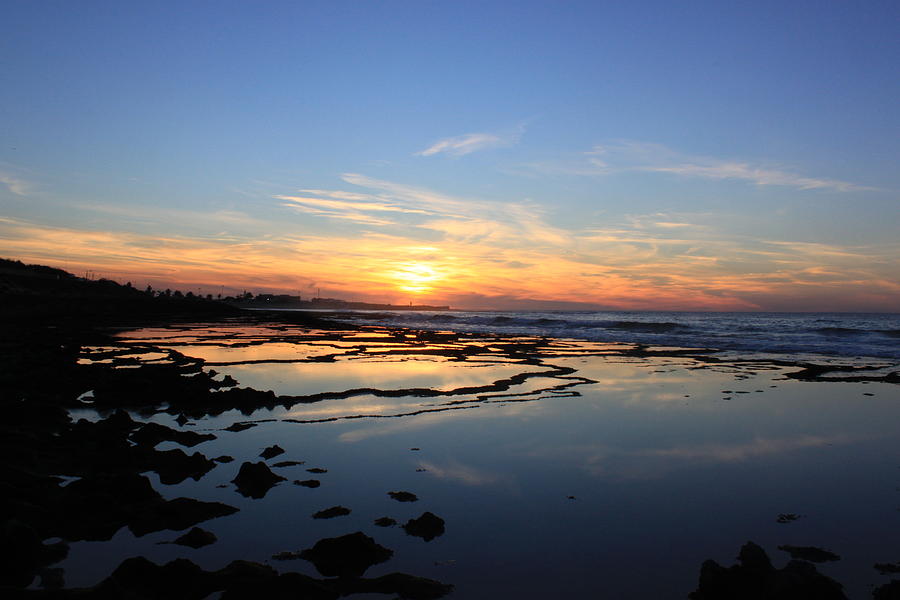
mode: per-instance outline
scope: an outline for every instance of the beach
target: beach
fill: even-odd
[[[818,548],[840,557],[815,563],[817,573],[841,583],[847,598],[865,598],[891,580],[872,566],[896,565],[896,544],[891,533],[900,525],[900,445],[896,364],[887,358],[834,357],[814,363],[670,346],[347,323],[347,319],[303,321],[310,315],[259,313],[207,322],[97,331],[69,349],[57,380],[20,378],[17,393],[39,396],[56,410],[18,414],[14,429],[39,431],[31,439],[6,437],[11,471],[51,477],[60,490],[94,481],[68,500],[84,510],[68,512],[79,528],[31,509],[43,483],[17,487],[12,500],[46,546],[63,541],[69,548],[64,560],[31,565],[29,588],[106,589],[123,560],[140,556],[160,566],[181,558],[220,578],[211,587],[234,588],[223,571],[237,559],[283,574],[298,572],[326,591],[321,594],[352,593],[360,597],[451,598],[541,597],[682,598],[697,590],[701,567],[709,558],[728,568],[747,541],[760,545],[778,570],[793,558],[785,548]],[[393,554],[361,563],[344,575],[301,554],[320,541],[358,533]],[[165,504],[184,497],[201,503],[191,515],[148,522],[145,496],[112,519],[102,503],[129,497],[116,487],[125,476],[144,479]],[[100,459],[108,450],[84,448],[106,435],[106,447],[135,455],[119,461]],[[197,548],[174,542],[195,526],[211,535]],[[254,476],[242,477],[245,465],[266,465]],[[169,587],[190,588],[181,574]],[[384,577],[402,572],[405,584]]]

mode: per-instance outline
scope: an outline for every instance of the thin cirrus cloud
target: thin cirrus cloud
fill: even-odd
[[[0,183],[4,186],[13,194],[19,196],[27,196],[29,191],[30,186],[26,181],[7,172],[0,172]]]
[[[525,130],[525,124],[520,124],[511,131],[506,133],[470,133],[453,137],[444,138],[435,142],[427,148],[414,154],[418,156],[429,156],[444,154],[455,157],[463,156],[477,151],[513,145],[519,141]]]
[[[537,163],[529,165],[532,170],[586,176],[600,176],[631,172],[670,174],[686,178],[741,181],[763,186],[782,186],[805,190],[829,190],[841,192],[874,191],[879,189],[833,178],[805,176],[784,168],[746,160],[734,160],[688,154],[676,151],[663,144],[627,140],[596,145],[584,155],[588,158],[568,163]]]

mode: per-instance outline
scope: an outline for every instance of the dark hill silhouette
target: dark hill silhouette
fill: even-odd
[[[16,260],[0,259],[0,320],[8,322],[27,319],[58,323],[84,321],[96,324],[138,321],[154,317],[168,319],[221,317],[240,313],[239,310],[221,303],[196,297],[157,296],[108,279],[90,280],[78,277],[61,269],[40,265],[28,265]]]

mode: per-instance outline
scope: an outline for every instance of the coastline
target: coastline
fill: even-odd
[[[429,581],[427,595],[452,591],[451,598],[497,597],[497,584],[518,572],[508,566],[461,568],[468,555],[485,554],[478,539],[495,537],[502,521],[526,530],[535,526],[507,505],[529,488],[542,499],[533,507],[559,521],[534,533],[548,545],[564,533],[590,548],[590,537],[571,529],[579,520],[597,520],[591,508],[604,494],[670,477],[665,473],[697,468],[733,477],[729,467],[794,452],[807,453],[856,444],[853,431],[808,432],[785,437],[763,429],[732,448],[691,424],[749,400],[773,409],[761,399],[779,394],[806,410],[835,410],[840,401],[809,398],[803,386],[852,392],[877,413],[896,388],[896,373],[866,373],[799,362],[721,358],[711,351],[570,340],[349,325],[298,315],[268,313],[132,330],[114,329],[111,337],[95,330],[68,345],[47,339],[45,354],[17,354],[21,367],[3,385],[31,399],[10,412],[4,452],[17,476],[38,475],[38,480],[15,483],[20,493],[46,494],[49,484],[65,489],[54,477],[106,478],[149,477],[148,484],[170,504],[174,494],[239,511],[190,525],[214,530],[220,541],[202,552],[156,543],[176,537],[174,523],[137,524],[125,513],[118,523],[132,531],[120,559],[130,552],[158,557],[159,565],[179,556],[197,561],[214,585],[232,586],[234,574],[222,572],[232,560],[252,560],[282,572],[298,572],[333,593],[348,591],[302,560],[272,562],[276,553],[313,545],[308,514],[296,519],[293,546],[279,533],[248,554],[239,524],[271,522],[265,514],[299,500],[321,508],[359,502],[351,516],[324,520],[313,537],[332,539],[356,530],[395,550],[394,566]],[[371,525],[379,510],[397,512],[390,500],[378,502],[375,487],[395,487],[412,489],[423,500],[398,520],[413,520],[423,509],[447,521],[447,534],[415,547],[416,537]],[[71,556],[59,565],[83,578],[75,586],[126,584],[107,581],[120,560],[99,563],[89,541],[97,532],[65,532],[65,517],[48,524],[36,516],[29,524],[42,538],[68,538]],[[689,417],[656,432],[641,431],[622,445],[584,450],[594,434],[585,429],[580,445],[568,440],[599,411],[611,411],[625,429],[682,411]],[[149,436],[140,453],[122,464],[99,467],[100,455],[75,457],[52,452],[55,438],[75,435],[81,445],[102,431],[110,444],[134,444],[135,437]],[[506,452],[493,436],[515,446],[525,436],[545,436],[559,428],[542,447],[519,449],[533,461],[577,465],[562,468],[563,480],[551,498],[544,495],[546,473],[523,471],[521,457],[514,453],[499,470],[483,457]],[[791,524],[775,523],[779,514],[795,514],[791,505],[754,523],[754,537],[772,555],[778,533],[805,531],[807,542],[836,534],[811,514]],[[287,451],[265,468],[288,479],[248,497],[235,491],[239,463],[260,463],[259,450],[275,445]],[[711,556],[726,563],[745,539],[729,537],[726,553],[712,554],[726,540],[696,544],[690,567],[682,563],[660,580],[682,582],[676,594],[687,595],[696,583],[701,562]],[[275,468],[281,458],[310,460],[313,454],[330,474],[313,475],[322,486],[311,490],[290,482],[292,476],[310,476],[299,465]],[[481,505],[482,516],[462,518],[452,500],[474,501],[471,491],[492,490],[498,502]],[[630,445],[656,436],[684,436],[685,446],[625,450]],[[589,567],[567,567],[585,591],[597,584]],[[659,567],[664,557],[639,546],[625,555]],[[861,581],[858,558],[850,575],[837,568],[837,581]],[[283,576],[266,572],[254,585],[284,585]],[[187,453],[184,434],[212,435]],[[612,547],[628,546],[636,532],[614,534]],[[388,583],[367,581],[357,575],[355,585],[370,592]],[[88,504],[100,513],[108,508],[95,491]],[[672,525],[657,515],[650,519],[662,533]],[[368,571],[378,579],[391,573],[377,564]],[[399,596],[414,598],[418,592],[391,588]],[[619,507],[647,503],[637,495]],[[472,431],[488,427],[493,433],[472,438]],[[483,455],[458,444],[467,438]],[[747,401],[737,415],[755,414]],[[272,521],[266,529],[279,532],[283,527]],[[67,421],[66,412],[89,420]],[[511,539],[497,552],[511,552]],[[594,560],[609,562],[606,550]],[[142,589],[139,577],[127,584]],[[84,507],[86,498],[68,499]],[[216,461],[235,454],[234,462]]]

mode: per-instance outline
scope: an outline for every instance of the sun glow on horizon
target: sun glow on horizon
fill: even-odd
[[[418,261],[413,261],[399,265],[397,269],[389,273],[390,277],[395,280],[398,289],[416,295],[427,293],[434,290],[434,284],[445,277],[431,265]]]

